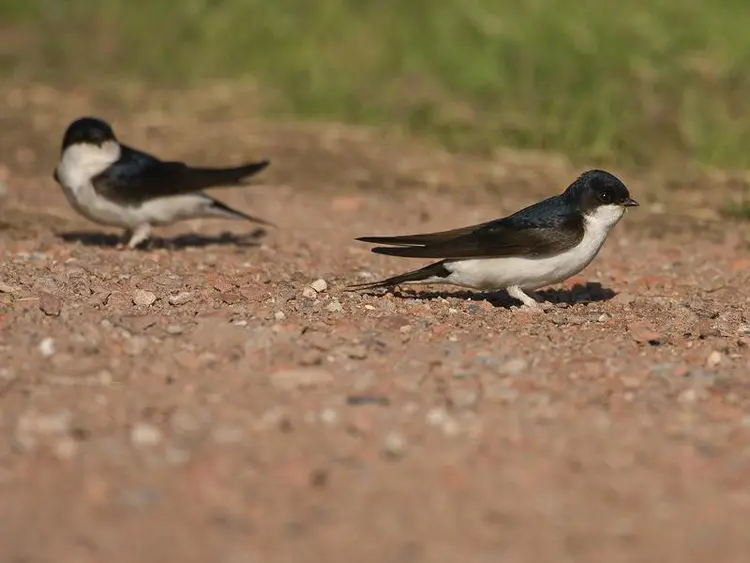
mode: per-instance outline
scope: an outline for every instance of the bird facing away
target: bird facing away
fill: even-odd
[[[266,160],[225,168],[202,168],[175,161],[163,161],[154,156],[119,143],[110,125],[101,119],[84,116],[72,122],[65,132],[62,142],[61,155],[53,176],[55,180],[62,188],[70,204],[83,216],[96,223],[124,228],[127,248],[134,249],[150,237],[152,227],[167,225],[178,221],[197,218],[219,218],[240,219],[267,225],[272,224],[236,210],[202,192],[209,187],[244,185],[244,180],[266,168],[270,162]]]
[[[627,207],[638,206],[621,180],[604,170],[589,170],[580,175],[563,193],[541,201],[504,218],[450,231],[398,236],[368,236],[355,239],[360,241],[386,245],[374,247],[372,252],[394,256],[421,258],[438,258],[442,260],[418,269],[377,282],[349,286],[355,289],[387,288],[402,284],[447,284],[481,290],[506,290],[511,297],[520,301],[525,308],[539,311],[543,308],[527,293],[548,285],[560,282],[582,271],[595,258],[611,230],[623,216]]]

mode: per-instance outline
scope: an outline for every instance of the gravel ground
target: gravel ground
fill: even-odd
[[[620,172],[643,205],[618,224],[596,261],[581,275],[543,293],[557,306],[541,316],[519,311],[504,293],[484,295],[437,287],[394,294],[347,292],[344,286],[416,267],[421,261],[375,256],[354,236],[451,228],[500,216],[564,188],[579,170],[545,156],[502,154],[491,160],[459,156],[353,129],[250,121],[165,124],[153,116],[113,122],[122,139],[166,156],[208,161],[267,155],[274,161],[257,188],[214,191],[222,200],[279,224],[264,234],[238,222],[192,221],[156,231],[160,237],[149,251],[117,251],[114,231],[87,223],[69,208],[51,177],[62,128],[88,101],[77,97],[61,110],[54,99],[20,102],[20,108],[3,116],[19,135],[2,135],[0,218],[0,496],[6,517],[0,531],[0,560],[11,562],[286,562],[415,561],[480,563],[534,561],[745,562],[750,548],[750,383],[750,298],[746,226],[719,221],[715,209],[700,203],[722,192],[688,184],[655,198],[659,187]]]

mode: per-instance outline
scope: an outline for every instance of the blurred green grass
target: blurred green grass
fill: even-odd
[[[127,0],[0,0],[0,75],[18,80],[102,82],[124,78],[163,85],[192,84],[215,78],[251,78],[272,95],[275,110],[295,116],[329,117],[358,123],[396,125],[416,134],[433,136],[450,148],[475,151],[498,146],[559,150],[576,159],[639,166],[688,161],[719,167],[750,169],[750,8],[744,0],[628,0],[441,0]]]

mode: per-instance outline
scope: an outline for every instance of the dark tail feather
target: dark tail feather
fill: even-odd
[[[245,179],[258,173],[264,169],[270,164],[270,160],[262,160],[262,161],[251,163],[236,167],[224,168],[189,168],[190,180],[195,189],[202,189],[222,186],[226,187],[242,185]]]
[[[434,277],[447,278],[451,272],[444,267],[445,261],[441,261],[429,265],[419,269],[379,281],[360,284],[355,284],[346,286],[353,290],[373,289],[391,287],[404,283],[422,281]]]
[[[357,240],[371,243],[397,246],[420,246],[435,245],[448,242],[469,234],[477,229],[478,225],[444,231],[420,234],[389,236],[368,236],[355,238]]]
[[[430,249],[424,245],[424,235],[409,236],[397,236],[393,237],[387,236],[377,236],[359,237],[354,240],[377,244],[387,244],[393,246],[380,246],[371,248],[371,252],[386,255],[406,257],[442,257],[425,255],[425,251],[429,252]]]
[[[404,236],[404,237],[375,236],[374,236],[368,236],[364,237],[358,237],[354,240],[377,244],[388,244],[396,246],[409,246],[420,243],[414,241],[411,237]]]
[[[446,257],[445,253],[440,247],[436,248],[421,246],[396,246],[394,247],[375,247],[371,249],[371,252],[384,255],[405,257],[426,258],[441,258]]]
[[[242,219],[270,227],[276,227],[276,225],[270,222],[264,220],[244,213],[232,208],[225,204],[215,199],[212,199],[212,205],[228,215],[240,219]]]

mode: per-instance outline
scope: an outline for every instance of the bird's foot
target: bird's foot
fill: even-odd
[[[133,235],[133,230],[127,229],[119,239],[115,246],[115,250],[122,251],[126,249],[129,241]]]
[[[122,248],[126,248],[130,251],[135,249],[150,238],[151,228],[149,224],[143,224],[132,230],[130,230],[125,234],[128,238],[128,243]]]
[[[543,313],[553,308],[553,304],[546,302],[540,303],[531,296],[525,293],[521,288],[514,286],[507,288],[509,296],[521,302],[522,304],[521,310],[526,312],[537,313]]]

